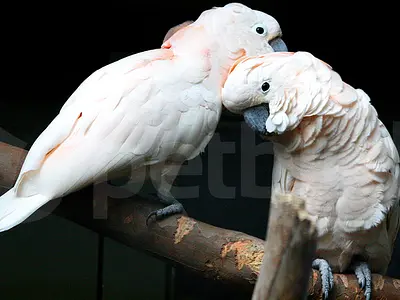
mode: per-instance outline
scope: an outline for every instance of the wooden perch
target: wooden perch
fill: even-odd
[[[314,222],[312,222],[304,208],[305,204],[304,200],[289,194],[287,195],[281,195],[277,201],[271,202],[266,242],[264,247],[265,251],[260,273],[253,294],[252,300],[281,300],[279,299],[291,300],[306,299],[307,295],[307,284],[311,271],[310,267],[316,250],[316,230]]]
[[[59,215],[130,247],[143,250],[184,266],[189,269],[211,279],[217,280],[252,290],[260,272],[264,253],[264,241],[246,234],[209,225],[185,216],[179,215],[157,222],[151,222],[148,228],[145,223],[145,218],[149,212],[162,207],[160,203],[137,197],[126,199],[108,199],[108,219],[93,219],[92,189],[88,188],[64,197],[61,203],[52,213]],[[0,143],[0,185],[9,188],[14,184],[27,151],[4,143]],[[335,286],[332,299],[360,299],[364,299],[363,292],[358,286],[357,278],[353,275],[341,275],[335,274]],[[373,274],[373,299],[385,299],[390,300],[400,299],[400,280]],[[313,271],[308,283],[308,299],[321,299],[321,280],[318,272]],[[268,252],[267,261],[275,254]],[[18,226],[29,226],[27,222]],[[42,210],[49,209],[44,206]]]

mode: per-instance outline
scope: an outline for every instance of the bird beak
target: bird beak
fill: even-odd
[[[244,120],[249,127],[258,134],[265,135],[267,135],[266,126],[266,122],[269,116],[269,109],[268,104],[263,104],[259,105],[248,108],[243,111]]]
[[[270,46],[272,47],[275,52],[288,52],[288,49],[286,45],[283,40],[279,37],[277,37],[275,38],[269,42]]]
[[[269,108],[268,104],[263,104],[259,105],[248,108],[243,111],[244,120],[249,127],[258,134],[265,136],[270,134],[266,130],[266,122],[269,116]],[[275,52],[288,52],[288,48],[284,42],[279,36],[268,42]],[[235,62],[233,66],[231,67],[230,72],[237,66],[237,64],[244,60],[244,57]]]
[[[288,52],[288,48],[287,47],[283,40],[279,37],[277,37],[269,41],[269,45],[273,48],[274,52]],[[238,64],[250,58],[244,54],[243,56],[236,60],[231,67],[228,72],[228,75],[236,68]]]

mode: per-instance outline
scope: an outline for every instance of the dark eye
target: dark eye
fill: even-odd
[[[270,86],[271,85],[267,82],[263,82],[262,86],[261,87],[261,88],[263,92],[267,92],[269,90]]]
[[[262,23],[258,23],[253,25],[252,30],[259,35],[264,37],[265,36],[267,35],[267,26],[266,28],[265,24]]]
[[[259,34],[264,34],[265,31],[263,27],[256,27],[256,32]]]

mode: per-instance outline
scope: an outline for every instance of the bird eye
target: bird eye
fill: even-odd
[[[261,89],[263,93],[267,92],[270,88],[270,84],[267,82],[263,82],[263,85],[262,83]]]
[[[263,34],[264,32],[264,28],[260,27],[256,27],[256,32],[260,34]]]
[[[264,25],[260,24],[258,24],[254,26],[253,29],[258,35],[265,36],[267,33],[267,31]]]

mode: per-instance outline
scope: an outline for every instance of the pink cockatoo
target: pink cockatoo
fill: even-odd
[[[234,61],[244,55],[253,55],[280,50],[287,51],[278,22],[271,16],[238,3],[233,3],[204,11],[195,22],[177,31],[160,48],[132,55],[110,64],[96,71],[81,84],[65,103],[56,117],[35,141],[28,153],[14,187],[0,197],[0,231],[5,231],[21,223],[48,201],[61,197],[95,182],[106,174],[111,178],[127,167],[133,169],[132,180],[139,179],[149,166],[160,200],[169,206],[149,214],[159,218],[182,211],[184,207],[170,194],[170,188],[183,162],[194,158],[202,152],[212,137],[221,114],[221,88],[230,67]]]
[[[165,42],[173,35],[178,31],[181,29],[182,29],[193,23],[193,21],[189,21],[191,20],[187,21],[186,21],[169,29],[164,38],[163,42]]]
[[[341,78],[330,66],[306,52],[286,53],[281,52],[241,58],[232,67],[223,88],[222,95],[223,104],[230,111],[243,114],[248,125],[274,144],[274,163],[271,201],[278,201],[281,194],[292,193],[306,200],[306,210],[315,221],[318,232],[317,251],[313,266],[321,272],[325,300],[333,284],[332,272],[355,272],[361,287],[365,289],[366,300],[371,298],[371,272],[385,274],[390,261],[400,222],[399,191],[399,154],[387,129],[379,119],[375,108],[371,105],[369,96],[362,89],[356,89],[343,82]]]

